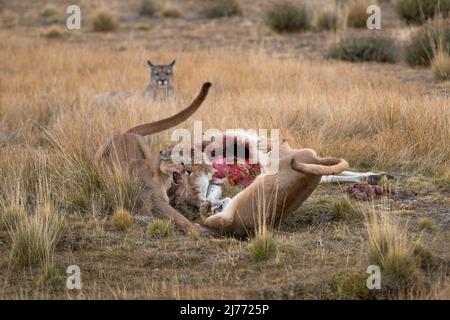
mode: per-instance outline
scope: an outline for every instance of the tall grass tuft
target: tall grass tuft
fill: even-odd
[[[441,51],[435,55],[432,61],[431,66],[432,72],[436,79],[441,80],[449,80],[450,78],[450,56],[447,52],[443,52]]]
[[[277,251],[277,242],[272,233],[267,231],[265,233],[257,234],[250,242],[247,247],[247,249],[253,261],[258,262],[265,260],[270,257],[275,255]]]
[[[256,262],[263,261],[276,254],[277,250],[277,242],[271,231],[276,227],[270,218],[274,217],[273,212],[276,208],[277,195],[277,189],[274,194],[267,195],[263,186],[258,190],[257,197],[257,204],[254,213],[255,237],[248,243],[247,249],[252,259]]]
[[[400,286],[411,281],[416,276],[417,262],[414,256],[414,244],[409,240],[406,226],[400,224],[399,220],[385,212],[381,213],[372,210],[366,217],[366,227],[369,238],[368,243],[368,253],[369,263],[378,265],[383,272],[384,277],[395,286]]]
[[[13,264],[19,266],[39,266],[44,267],[53,264],[53,258],[55,249],[65,232],[66,228],[65,219],[49,203],[45,203],[33,213],[25,216],[19,220],[15,227],[10,229],[9,233],[11,244],[10,259]]]
[[[124,231],[126,230],[132,225],[133,221],[133,216],[129,211],[122,209],[124,208],[120,208],[116,210],[116,212],[112,215],[111,220],[112,225],[116,230],[120,231]]]
[[[165,238],[170,236],[174,234],[175,230],[172,221],[167,219],[155,219],[148,225],[147,230],[149,235],[153,238]]]

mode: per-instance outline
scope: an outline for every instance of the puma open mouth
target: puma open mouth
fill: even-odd
[[[179,184],[180,184],[182,179],[182,175],[181,174],[177,172],[173,172],[172,175],[172,179],[174,183],[178,185]]]

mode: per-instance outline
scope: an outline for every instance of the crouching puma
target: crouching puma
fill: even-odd
[[[277,172],[271,172],[260,174],[252,184],[232,198],[224,208],[222,212],[209,216],[211,202],[204,202],[200,208],[200,217],[205,226],[222,235],[233,235],[239,237],[244,237],[254,232],[256,228],[264,224],[274,227],[279,225],[286,216],[299,208],[304,201],[308,198],[318,185],[323,175],[336,175],[347,169],[348,163],[342,159],[318,157],[312,149],[292,149],[286,140],[280,145],[279,154],[279,167]]]
[[[194,231],[201,233],[208,233],[205,229],[187,219],[173,208],[169,203],[167,192],[172,183],[180,183],[185,167],[181,164],[175,164],[170,161],[167,161],[158,154],[154,156],[145,141],[143,136],[154,134],[171,128],[179,124],[189,118],[200,106],[207,96],[211,83],[207,82],[203,84],[199,94],[188,107],[171,117],[157,121],[141,125],[128,130],[126,133],[116,135],[106,142],[98,151],[96,157],[98,161],[126,170],[130,174],[135,176],[143,183],[144,187],[141,192],[142,202],[150,205],[147,210],[166,218],[171,219],[179,230],[186,233]]]

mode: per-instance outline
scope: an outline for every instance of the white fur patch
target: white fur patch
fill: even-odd
[[[201,193],[201,196],[205,198],[206,199],[208,191],[209,183],[210,180],[208,176],[206,175],[202,175],[196,179],[196,185],[198,186]]]

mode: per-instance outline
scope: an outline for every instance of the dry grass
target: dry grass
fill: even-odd
[[[444,52],[438,52],[434,57],[431,64],[432,72],[435,77],[436,78],[440,80],[446,80],[450,79],[450,56],[448,53]]]
[[[88,45],[80,49],[68,43],[43,43],[36,41],[22,42],[10,40],[10,45],[0,52],[1,68],[8,68],[16,72],[1,78],[4,89],[1,101],[2,136],[7,137],[8,149],[0,157],[6,172],[0,178],[12,184],[11,173],[20,170],[33,171],[28,162],[30,158],[40,157],[47,164],[44,170],[52,174],[51,188],[70,211],[109,213],[112,207],[124,203],[127,209],[134,210],[138,185],[115,172],[105,178],[103,170],[94,166],[93,155],[106,138],[139,123],[159,119],[177,111],[190,100],[205,80],[213,81],[213,89],[204,106],[194,118],[203,120],[203,129],[211,127],[222,129],[232,127],[253,128],[282,128],[281,135],[291,139],[293,145],[298,147],[307,146],[317,150],[319,154],[345,157],[355,169],[378,168],[395,171],[404,170],[432,175],[450,164],[450,114],[447,97],[423,95],[426,89],[422,84],[406,83],[388,76],[376,77],[343,63],[284,61],[268,59],[262,55],[197,52],[179,53],[176,84],[180,99],[175,105],[162,108],[158,104],[150,106],[146,100],[134,98],[117,105],[102,108],[94,104],[93,97],[98,93],[114,90],[142,91],[145,86],[147,74],[145,53],[133,49],[122,52],[111,52]],[[168,141],[169,133],[161,133],[149,141],[155,150]],[[156,59],[165,55],[164,51],[155,53]],[[52,74],[54,78],[40,77],[43,73]],[[182,126],[192,128],[192,119]],[[218,110],[229,110],[217,118]],[[69,56],[61,55],[68,50],[74,53]],[[182,61],[197,61],[196,66]],[[244,87],[240,83],[243,78],[247,79]],[[297,82],[289,81],[295,75]],[[30,172],[27,178],[33,177],[34,172]],[[24,71],[32,67],[33,73]],[[28,53],[32,46],[33,54]]]
[[[126,230],[132,225],[133,221],[133,215],[129,212],[128,211],[123,209],[124,208],[120,208],[116,210],[116,212],[112,215],[111,219],[111,223],[114,228],[119,231],[123,231]]]
[[[183,14],[179,8],[173,4],[167,3],[169,4],[165,4],[161,11],[162,16],[168,18],[178,18],[183,17]]]
[[[345,26],[353,28],[366,28],[366,24],[368,16],[367,9],[370,4],[373,4],[372,1],[364,0],[349,0],[344,3],[344,9],[343,7]]]
[[[368,251],[369,263],[378,265],[384,273],[383,276],[387,279],[388,285],[396,287],[408,283],[415,278],[417,265],[414,255],[414,246],[410,241],[406,226],[400,225],[400,219],[390,216],[388,212],[380,212],[373,211],[366,216],[366,226],[369,238],[368,247]]]
[[[53,265],[53,258],[55,249],[62,237],[66,228],[63,217],[48,205],[46,207],[38,208],[36,212],[30,216],[26,216],[18,221],[14,227],[9,232],[11,243],[11,254],[10,259],[13,264],[19,266],[38,266],[45,267]]]
[[[13,261],[28,264],[34,260],[44,268],[8,268],[9,261],[0,261],[0,276],[0,298],[252,298],[343,298],[349,294],[364,298],[360,291],[346,285],[355,278],[344,277],[337,292],[328,292],[322,283],[350,265],[357,270],[365,270],[367,236],[361,225],[345,220],[321,224],[332,212],[332,201],[323,202],[319,196],[341,196],[341,189],[329,187],[316,190],[311,199],[278,230],[267,229],[262,233],[276,241],[276,254],[264,264],[256,263],[248,256],[247,243],[229,239],[205,239],[195,234],[185,237],[176,233],[161,239],[134,224],[125,234],[108,227],[109,216],[118,207],[135,214],[142,205],[137,200],[140,184],[119,172],[94,165],[94,152],[108,137],[145,121],[156,120],[175,113],[187,104],[206,80],[214,82],[210,96],[194,117],[180,126],[191,129],[193,120],[203,120],[203,128],[281,128],[281,135],[290,139],[294,146],[315,148],[319,154],[345,157],[355,169],[382,169],[410,175],[421,173],[433,178],[440,190],[448,187],[450,152],[449,97],[433,93],[425,81],[404,81],[396,74],[371,71],[370,67],[331,61],[308,61],[304,59],[279,59],[238,49],[178,50],[158,43],[159,50],[146,51],[148,40],[132,42],[131,36],[159,30],[160,26],[152,23],[153,29],[133,33],[124,28],[113,34],[92,33],[89,28],[79,37],[76,32],[54,41],[28,35],[12,38],[10,30],[0,30],[0,90],[0,207],[27,213],[24,220],[4,215],[8,230],[22,230],[12,236],[0,227],[0,255],[8,257],[11,252],[20,252]],[[148,81],[147,59],[165,60],[175,52],[178,63],[175,79],[177,102],[170,104],[156,103],[137,97],[104,106],[94,104],[94,95],[114,90],[142,93]],[[83,291],[78,294],[68,293],[59,282],[61,270],[73,263],[83,265]],[[433,252],[444,258],[448,256],[444,236],[440,232],[439,217],[432,216],[436,231],[424,233],[434,245]],[[423,293],[426,298],[448,297],[448,285],[444,276],[438,281],[431,275],[432,290]],[[37,291],[35,278],[23,270],[42,269],[39,282],[55,285],[52,291]],[[71,227],[59,247],[56,235],[62,212]],[[154,152],[169,141],[170,131],[147,139]],[[435,207],[434,197],[411,205]],[[51,196],[42,201],[40,195],[42,180]],[[247,1],[245,15],[232,20],[240,21],[253,12]],[[205,38],[205,29],[188,34]],[[269,239],[262,248],[273,248]],[[30,246],[31,238],[41,249]],[[177,19],[172,23],[182,23],[185,19]],[[422,249],[423,261],[428,255]]]

